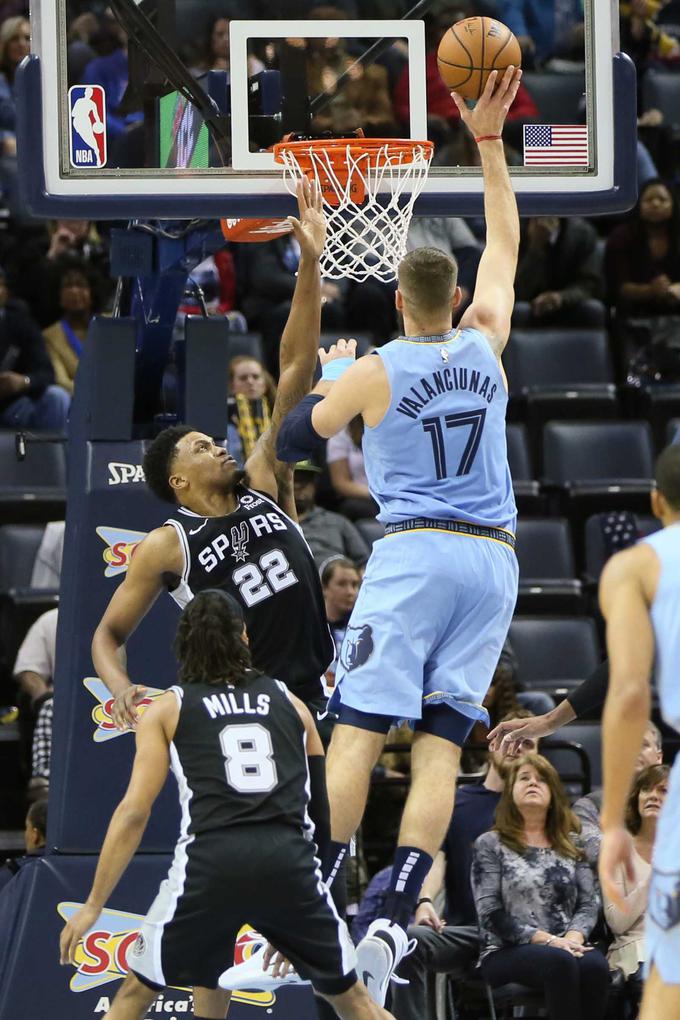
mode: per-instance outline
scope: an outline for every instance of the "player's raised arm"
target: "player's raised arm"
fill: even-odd
[[[603,891],[615,904],[621,905],[620,891],[615,882],[622,864],[632,879],[632,839],[624,824],[624,812],[634,773],[635,764],[649,719],[651,705],[650,686],[655,650],[654,634],[650,614],[650,593],[646,590],[649,576],[658,575],[659,566],[656,554],[650,546],[641,544],[615,555],[605,566],[600,582],[599,595],[601,610],[605,618],[610,669],[609,686],[603,719],[603,801],[601,815],[603,838],[600,859],[600,874]]]
[[[112,709],[112,721],[120,728],[133,727],[138,721],[135,705],[142,699],[147,689],[132,683],[124,665],[124,648],[126,642],[154,603],[163,588],[163,573],[182,574],[183,566],[176,530],[169,527],[161,527],[151,532],[136,549],[124,580],[116,590],[93,636],[92,645],[92,658],[97,673],[115,699]]]
[[[483,94],[473,109],[469,109],[463,99],[455,93],[451,93],[464,121],[479,146],[484,182],[484,205],[486,225],[486,245],[480,262],[472,304],[463,316],[460,325],[478,329],[486,335],[495,353],[500,356],[507,342],[514,300],[514,284],[518,255],[520,232],[517,206],[507,167],[501,134],[506,117],[519,88],[521,71],[510,66],[502,75],[495,71],[490,74]]]
[[[169,768],[169,745],[176,728],[179,710],[175,696],[169,693],[157,701],[144,716],[137,732],[137,748],[131,776],[127,791],[113,814],[100,855],[92,887],[84,905],[66,924],[60,938],[60,963],[65,964],[73,963],[78,942],[94,924],[138,848],[154,802],[164,784]]]
[[[289,217],[301,253],[296,285],[289,316],[281,338],[280,353],[280,376],[270,425],[258,442],[246,465],[250,483],[255,487],[277,496],[278,471],[286,471],[277,464],[276,445],[280,425],[287,414],[310,390],[316,365],[320,334],[321,304],[321,284],[319,261],[325,243],[326,229],[321,196],[317,187],[305,178],[297,187],[299,218]]]

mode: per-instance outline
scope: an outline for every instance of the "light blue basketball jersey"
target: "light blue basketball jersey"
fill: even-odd
[[[680,678],[678,669],[680,662],[680,522],[648,536],[643,540],[653,547],[660,561],[661,569],[656,593],[651,609],[651,616],[655,636],[657,661],[656,666],[657,685],[663,717],[666,722],[680,733]]]
[[[379,505],[378,519],[389,524],[420,517],[444,520],[460,520],[515,531],[516,509],[507,457],[505,426],[507,395],[498,362],[484,336],[477,330],[464,328],[436,337],[402,338],[389,342],[375,353],[383,360],[391,390],[391,402],[383,419],[376,427],[364,429],[363,446],[366,472],[371,493]]]

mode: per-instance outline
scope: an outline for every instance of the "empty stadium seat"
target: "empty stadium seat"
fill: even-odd
[[[35,442],[27,441],[25,459],[19,460],[16,454],[16,435],[14,431],[1,431],[0,436],[0,523],[19,522],[23,523],[63,519],[65,511],[66,489],[66,472],[65,443],[63,439]]]
[[[644,75],[642,81],[642,109],[659,109],[663,115],[664,123],[676,136],[680,133],[680,78],[674,71],[668,72],[655,69],[648,69]]]
[[[674,418],[667,422],[666,429],[666,444],[670,444],[674,442],[680,442],[680,418]]]
[[[522,81],[538,108],[540,122],[547,124],[577,124],[582,122],[581,104],[585,89],[585,72],[558,73],[540,72],[530,72],[524,71]]]
[[[600,722],[572,722],[563,727],[554,734],[554,740],[571,742],[581,745],[587,754],[590,765],[591,787],[599,787],[602,783],[602,726]],[[572,763],[567,761],[565,752],[555,751],[551,757],[553,763],[560,773],[567,770]]]
[[[592,673],[602,660],[602,656],[594,620],[588,617],[516,616],[510,626],[509,639],[518,661],[518,680],[532,690],[545,690],[559,698],[564,696]]]
[[[7,676],[11,671],[18,648],[30,624],[42,613],[55,606],[58,600],[58,590],[31,589],[31,579],[35,560],[44,530],[43,526],[13,524],[0,526],[0,668]]]
[[[544,612],[561,613],[580,612],[584,607],[584,599],[581,582],[576,576],[571,536],[568,521],[563,518],[525,518],[518,521],[516,551],[519,564],[519,591],[517,608],[520,613]]]
[[[355,525],[370,547],[372,547],[373,543],[384,536],[385,532],[385,526],[379,521],[372,518],[361,518],[354,521]]]
[[[586,520],[585,533],[585,580],[592,585],[596,585],[608,556],[603,528],[603,515],[595,514]],[[641,538],[660,529],[661,523],[651,515],[643,515],[635,514],[634,517],[637,530],[637,537]]]
[[[652,485],[654,454],[651,430],[647,422],[600,422],[596,423],[550,422],[545,425],[543,436],[543,484],[560,492],[562,508],[570,510],[585,509],[592,511],[624,508],[643,513],[649,508],[649,495]]]
[[[667,443],[668,422],[677,421],[680,414],[680,384],[655,384],[644,387],[637,395],[637,400],[640,411],[640,416],[649,422],[653,431],[657,449],[661,450]]]
[[[543,498],[540,491],[540,487],[532,468],[527,431],[525,426],[520,423],[508,424],[506,430],[507,452],[515,497],[520,512],[527,513],[537,513],[543,505]]]
[[[541,469],[541,440],[543,424],[552,419],[616,419],[620,412],[606,332],[602,330],[557,329],[553,330],[513,330],[503,361],[508,378],[513,413],[527,423],[539,474]]]
[[[228,356],[230,361],[236,357],[243,356],[252,357],[261,362],[265,361],[263,359],[262,335],[258,332],[245,333],[231,332],[228,333]]]
[[[614,382],[614,377],[606,331],[593,329],[540,329],[534,330],[513,330],[503,357],[511,394],[525,393],[543,387],[577,388],[584,385],[594,385],[605,386]]]

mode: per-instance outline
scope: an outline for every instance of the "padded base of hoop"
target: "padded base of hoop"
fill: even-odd
[[[259,218],[240,218],[236,219],[221,219],[220,224],[224,237],[228,240],[235,242],[249,242],[253,243],[267,241],[282,236],[291,232],[291,226],[287,219]]]

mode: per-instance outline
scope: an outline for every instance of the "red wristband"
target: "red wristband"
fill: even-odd
[[[475,142],[478,143],[485,141],[497,140],[501,140],[503,138],[499,133],[494,135],[487,135],[475,137]]]

